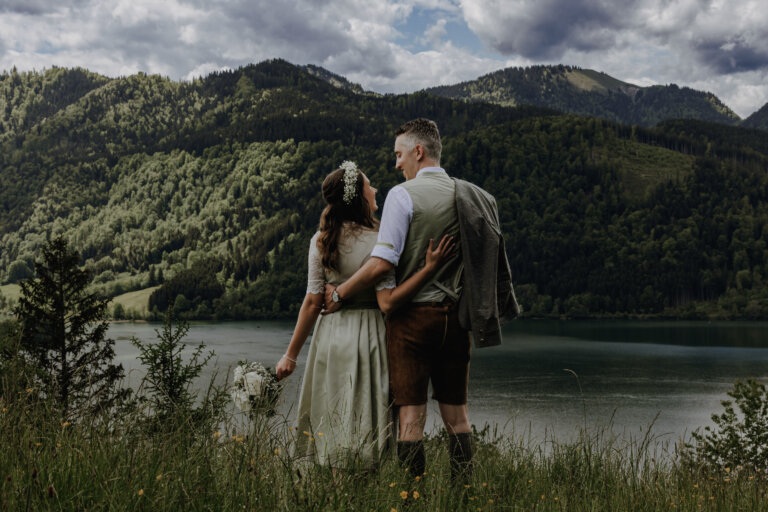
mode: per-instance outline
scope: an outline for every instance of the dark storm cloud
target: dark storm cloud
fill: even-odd
[[[0,0],[0,13],[14,13],[28,15],[43,15],[49,13],[60,11],[66,7],[75,7],[86,2],[88,0],[80,0],[70,1],[65,4],[63,2],[54,0]]]
[[[733,41],[710,41],[695,46],[694,50],[699,60],[719,74],[727,74],[738,73],[747,71],[768,70],[768,49],[764,48],[760,49],[742,39]]]
[[[306,60],[315,61],[323,59],[328,56],[342,51],[352,43],[343,31],[344,27],[340,19],[335,18],[328,12],[321,10],[318,3],[298,1],[281,3],[278,9],[272,1],[262,1],[258,2],[242,2],[231,6],[223,13],[242,35],[267,46],[291,47],[296,52],[306,56]]]
[[[39,15],[54,10],[57,3],[52,1],[38,0],[2,0],[0,3],[0,13],[13,13]]]
[[[630,18],[628,14],[635,0],[622,0],[612,3],[607,3],[600,0],[544,0],[535,2],[527,2],[505,13],[506,30],[494,37],[493,46],[503,54],[514,54],[533,59],[558,59],[569,49],[584,51],[604,50],[616,44],[616,32],[626,26]]]

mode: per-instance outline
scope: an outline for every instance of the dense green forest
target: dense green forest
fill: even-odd
[[[648,128],[562,114],[541,107],[493,105],[441,98],[424,92],[407,95],[364,95],[338,78],[275,60],[182,83],[143,74],[111,80],[82,70],[57,68],[35,73],[6,72],[0,76],[0,283],[13,283],[33,275],[33,264],[44,241],[63,233],[94,275],[97,289],[107,297],[160,285],[147,297],[154,315],[170,307],[184,317],[221,319],[293,316],[304,295],[307,247],[322,208],[319,183],[344,159],[354,159],[380,191],[379,201],[402,177],[393,167],[393,129],[403,121],[422,115],[437,120],[444,138],[443,164],[453,175],[477,182],[497,197],[517,291],[528,315],[581,317],[616,315],[734,318],[768,318],[768,149],[763,132],[697,120],[670,121]]]
[[[713,94],[671,84],[642,87],[620,81],[604,73],[572,66],[540,66],[512,67],[493,72],[473,80],[452,85],[430,88],[426,91],[443,97],[480,102],[487,102],[510,106],[524,104],[543,106],[574,114],[599,117],[618,122],[650,127],[669,119],[695,119],[730,124],[739,124],[740,118]]]

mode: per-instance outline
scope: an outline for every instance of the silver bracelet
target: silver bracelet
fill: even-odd
[[[297,360],[289,357],[285,354],[282,357],[292,362],[297,363]]]

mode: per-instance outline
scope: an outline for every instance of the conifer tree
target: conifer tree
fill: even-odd
[[[122,365],[114,365],[114,340],[106,338],[108,324],[106,320],[108,300],[103,300],[87,290],[91,277],[89,271],[78,268],[79,254],[69,249],[66,241],[60,237],[49,242],[42,250],[42,259],[35,266],[38,277],[21,282],[21,294],[16,312],[22,326],[21,347],[36,370],[35,378],[41,397],[51,399],[59,406],[64,417],[78,417],[112,405],[128,394],[128,390],[121,390],[118,385],[124,374]]]

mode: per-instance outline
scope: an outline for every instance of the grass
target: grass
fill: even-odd
[[[6,298],[16,301],[19,299],[21,293],[21,289],[19,285],[15,284],[8,284],[0,286],[0,294]]]
[[[147,429],[139,410],[76,424],[61,423],[33,390],[21,389],[14,392],[6,388],[0,406],[0,435],[4,446],[0,456],[0,510],[266,510],[287,511],[390,510],[429,511],[439,510],[506,511],[764,510],[768,507],[766,479],[761,472],[750,473],[732,467],[716,475],[678,465],[673,453],[650,437],[630,441],[612,434],[609,428],[583,432],[574,442],[561,442],[549,438],[543,445],[518,436],[496,437],[487,430],[476,435],[475,475],[467,487],[450,482],[444,437],[436,435],[426,442],[428,463],[424,477],[415,481],[389,455],[375,472],[356,464],[338,473],[291,456],[295,433],[283,418],[259,418],[251,423],[233,413],[217,428],[198,428],[183,417],[164,424],[164,429]]]
[[[125,310],[129,317],[131,312],[135,312],[141,317],[146,317],[149,313],[148,306],[149,296],[160,286],[155,286],[122,294],[114,297],[110,303],[110,310],[116,304],[122,304]]]

